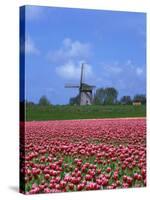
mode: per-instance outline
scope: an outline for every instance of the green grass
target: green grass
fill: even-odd
[[[144,105],[139,106],[127,105],[101,105],[81,106],[71,106],[67,105],[57,106],[40,106],[37,105],[33,106],[27,106],[26,109],[26,121],[31,121],[35,120],[39,121],[44,120],[56,120],[75,119],[87,119],[106,118],[110,118],[129,117],[145,117],[146,115],[146,106]]]

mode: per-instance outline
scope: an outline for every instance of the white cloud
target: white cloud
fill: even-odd
[[[141,75],[143,74],[143,69],[139,67],[137,67],[136,70],[136,74],[140,76]]]
[[[130,60],[127,60],[127,62],[120,64],[122,63],[117,62],[106,64],[107,63],[103,64],[103,68],[105,72],[110,74],[110,75],[112,74],[118,76],[118,75],[122,76],[134,74],[139,76],[143,74],[144,72],[144,67],[138,66]]]
[[[26,40],[25,41],[25,53],[30,54],[39,54],[39,50],[38,49],[35,45],[35,44],[32,39],[28,36]]]
[[[126,64],[127,66],[131,66],[132,65],[132,61],[130,59],[128,60],[127,60]]]
[[[100,63],[101,66],[106,73],[112,74],[116,74],[117,75],[121,73],[122,72],[122,68],[119,64],[117,60],[116,62],[110,63]]]
[[[84,57],[84,58],[89,56],[90,54],[90,45],[87,43],[82,43],[78,41],[71,41],[71,39],[67,38],[63,41],[63,42],[66,52],[64,53],[66,53],[68,57]]]
[[[141,65],[139,65],[135,64],[131,59],[121,63],[119,62],[105,63],[100,63],[96,75],[94,84],[96,84],[97,88],[100,87],[114,87],[118,90],[119,94],[119,96],[127,95],[134,95],[140,93],[145,93],[146,91],[146,73],[145,64]],[[119,69],[120,67],[121,69],[121,70]]]
[[[143,67],[141,66],[139,66],[135,65],[130,59],[130,63],[129,60],[126,65],[130,70],[128,70],[131,74],[131,72],[134,73],[138,76],[143,75],[145,73],[145,69],[143,65]]]
[[[62,42],[60,47],[57,49],[53,51],[49,51],[48,56],[49,61],[54,63],[57,67],[56,68],[56,73],[61,77],[65,79],[72,80],[79,80],[81,72],[81,64],[86,62],[89,58],[91,55],[91,45],[88,43],[84,43],[77,40],[73,41],[73,40],[69,38],[65,38]],[[92,67],[86,63],[84,73],[85,79],[90,77],[93,74]]]
[[[83,43],[77,40],[75,41],[73,41],[69,38],[65,38],[62,42],[62,46],[56,50],[55,51],[51,51],[48,53],[48,57],[49,61],[56,63],[68,62],[68,60],[76,59],[81,60],[88,59],[91,55],[91,45],[88,43]]]
[[[145,75],[146,77],[145,70],[145,66],[138,66],[130,60],[125,61],[127,62],[121,63],[117,62],[109,63],[100,63],[100,67],[101,71],[100,73],[100,77],[97,77],[96,80],[99,83],[107,83],[107,81],[110,81],[117,84],[121,87],[121,85],[125,85],[130,84],[130,86],[132,82],[136,84],[137,80],[139,81],[141,80],[145,80]]]
[[[82,61],[81,61],[77,63],[75,63],[75,62],[71,60],[66,63],[60,66],[59,65],[56,69],[56,72],[60,77],[71,80],[78,80],[80,79],[81,69],[81,65]],[[83,76],[84,81],[86,80],[84,79],[91,77],[93,74],[91,65],[86,64],[84,70],[85,68]]]

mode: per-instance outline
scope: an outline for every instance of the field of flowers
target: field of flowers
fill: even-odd
[[[20,184],[21,188],[21,192],[28,194],[45,193],[61,192],[78,191],[121,188],[138,187],[146,186],[146,119],[113,119],[81,120],[44,121],[42,122],[25,122],[25,132],[25,136],[21,135],[20,157],[21,161],[21,180]],[[22,128],[24,125],[21,124]]]

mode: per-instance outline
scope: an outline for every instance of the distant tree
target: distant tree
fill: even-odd
[[[108,88],[110,87],[106,88],[98,88],[96,91],[94,98],[94,104],[101,104],[99,105],[104,104],[116,104],[117,102],[118,91],[114,88],[112,87]]]
[[[133,101],[140,101],[142,104],[146,104],[146,96],[143,94],[136,94],[133,99]]]
[[[39,105],[44,106],[50,105],[50,101],[48,100],[46,96],[43,95],[39,100],[39,104],[38,102]]]
[[[132,100],[130,96],[123,96],[120,100],[121,103],[124,104],[131,104],[132,102]]]
[[[104,104],[105,98],[105,89],[103,88],[98,88],[96,91],[95,95],[94,96],[94,101],[93,99],[94,104],[99,105],[100,104]]]
[[[116,104],[117,100],[118,92],[115,88],[112,87],[108,88],[110,87],[106,88],[105,89],[105,99],[104,104]]]

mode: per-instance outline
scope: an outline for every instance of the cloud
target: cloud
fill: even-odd
[[[53,51],[52,50],[48,52],[48,60],[55,65],[56,65],[56,72],[61,78],[71,80],[79,80],[81,72],[81,65],[82,63],[87,63],[92,54],[91,47],[92,46],[88,43],[84,43],[80,41],[76,40],[73,41],[73,40],[69,38],[65,38],[62,42],[60,47],[57,49]],[[93,72],[92,70],[92,66],[88,64],[86,64],[85,67],[84,74],[85,78],[88,78],[92,76]]]
[[[91,45],[88,43],[83,43],[77,40],[75,41],[73,41],[69,38],[65,38],[62,42],[62,43],[61,47],[54,51],[49,51],[48,56],[49,61],[56,63],[68,62],[68,60],[72,60],[76,59],[81,60],[89,59],[89,58],[91,55]]]
[[[39,54],[40,52],[38,48],[36,46],[32,39],[28,36],[27,35],[27,39],[25,41],[25,53],[28,54]]]
[[[56,67],[56,73],[61,77],[65,79],[74,80],[78,80],[80,79],[81,71],[81,65],[82,61],[75,63],[75,62],[71,60],[66,63],[60,66]],[[86,64],[85,67],[84,73],[83,76],[84,81],[85,79],[90,77],[94,74],[93,73],[91,65]]]
[[[122,70],[121,66],[119,66],[118,62],[114,62],[116,63],[108,64],[104,64],[104,67],[105,71],[106,71],[112,74],[119,74],[123,71]]]
[[[139,67],[137,67],[136,70],[136,74],[140,76],[141,75],[143,74],[143,69]]]
[[[133,94],[133,95],[137,93],[145,93],[146,83],[146,70],[144,65],[142,66],[140,66],[134,63],[130,60],[125,61],[127,62],[122,63],[118,62],[106,63],[100,63],[99,68],[100,70],[98,74],[97,72],[97,77],[95,78],[95,82],[98,87],[115,87],[119,91],[121,95],[124,94]],[[98,76],[99,73],[99,78]]]
[[[100,67],[102,72],[102,76],[103,75],[106,77],[112,77],[125,76],[129,75],[130,77],[131,73],[135,78],[135,76],[144,74],[145,72],[145,67],[143,66],[139,66],[134,63],[130,60],[130,59],[123,63],[120,63],[117,61],[110,63],[100,63]]]

